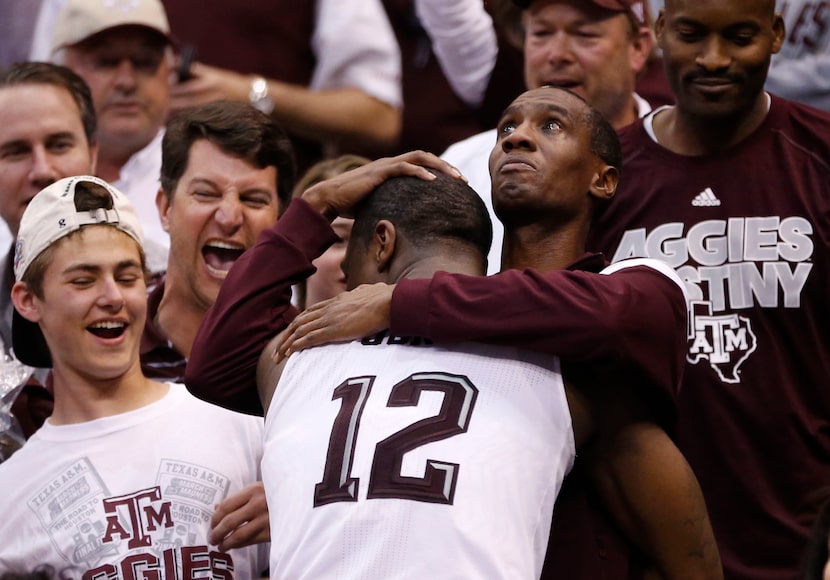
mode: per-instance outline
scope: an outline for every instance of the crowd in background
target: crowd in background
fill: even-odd
[[[830,579],[827,507],[830,503],[830,145],[830,4],[821,0],[38,0],[0,5],[0,333],[11,372],[16,357],[34,370],[24,384],[7,386],[0,404],[0,468],[0,484],[25,481],[32,490],[1,499],[0,573],[55,567],[50,550],[88,574],[120,579],[112,537],[133,538],[119,565],[189,568],[176,550],[190,544],[212,574],[329,574],[326,546],[313,543],[321,506],[358,502],[347,448],[336,447],[343,412],[324,428],[327,468],[308,514],[293,511],[273,482],[287,477],[276,452],[295,383],[322,380],[354,359],[405,367],[398,352],[335,351],[306,361],[300,378],[272,362],[309,347],[387,333],[444,345],[473,341],[494,359],[526,356],[494,350],[505,346],[544,354],[563,400],[548,403],[571,425],[572,445],[554,446],[564,472],[546,506],[555,514],[526,541],[537,549],[504,578],[635,578]],[[108,313],[86,327],[95,340],[133,344],[136,358],[101,357],[48,315],[49,264],[68,247],[108,265],[105,247],[124,259],[110,267],[117,275],[90,307]],[[198,519],[145,541],[116,518],[83,516],[100,496],[110,514],[126,514],[110,497],[144,486],[134,505],[173,490],[168,508],[147,506],[150,528],[169,517]],[[492,243],[480,273],[469,242],[446,253],[419,244],[450,227],[456,238],[484,236],[485,223],[465,222],[453,210],[491,222]],[[414,485],[399,496],[400,482],[370,464],[369,497],[418,497],[417,502],[449,503],[456,486],[438,499]],[[341,398],[359,426],[365,398],[344,382],[329,399]],[[445,189],[446,203],[397,209],[379,200],[432,195]],[[337,564],[381,578],[393,573],[342,556]],[[65,293],[59,317],[85,319],[75,294]],[[105,217],[69,226],[80,199]],[[118,373],[119,394],[98,398],[102,373]],[[570,133],[590,136],[574,155],[557,139]],[[316,563],[296,562],[289,543],[323,555]],[[116,234],[73,235],[101,222],[115,226]],[[458,573],[500,575],[486,567],[458,562]],[[265,496],[286,515],[281,525],[270,520]],[[145,286],[131,277],[136,264],[148,273]],[[133,454],[136,474],[115,464]],[[75,196],[75,208],[61,206],[61,191]],[[526,376],[524,366],[488,370]],[[190,511],[198,494],[216,499]],[[300,429],[321,417],[296,415]],[[481,550],[499,554],[498,542],[482,543]],[[340,471],[327,471],[338,449]]]

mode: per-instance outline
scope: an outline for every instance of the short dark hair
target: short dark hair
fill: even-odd
[[[492,225],[485,205],[476,192],[463,181],[435,171],[436,180],[428,181],[416,177],[404,176],[389,179],[376,188],[369,197],[356,208],[351,240],[358,240],[361,244],[368,245],[376,224],[381,220],[390,220],[414,247],[423,248],[446,243],[461,243],[472,248],[485,260],[492,242]]]
[[[590,130],[590,151],[608,165],[615,168],[619,172],[622,166],[622,150],[620,141],[617,133],[609,122],[599,111],[591,107],[586,119]]]
[[[97,118],[89,87],[83,79],[67,67],[45,62],[20,62],[12,65],[0,71],[0,89],[7,87],[31,84],[40,84],[56,86],[67,90],[78,107],[87,141],[91,145],[96,142],[97,134]]]
[[[602,114],[593,107],[589,107],[587,117],[590,133],[590,151],[608,165],[615,168],[619,178],[622,173],[622,150],[620,141],[617,133],[612,126]],[[596,201],[592,214],[594,220],[604,211],[612,201],[614,197],[607,199],[600,199]]]
[[[227,153],[242,159],[261,169],[273,166],[277,169],[277,189],[280,212],[284,211],[291,199],[295,176],[295,165],[293,147],[283,128],[272,118],[247,103],[225,100],[221,100],[181,110],[170,119],[166,129],[162,144],[161,186],[168,200],[172,200],[176,187],[188,164],[190,151],[194,142],[200,139],[206,139]]]

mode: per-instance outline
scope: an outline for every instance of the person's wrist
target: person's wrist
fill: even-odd
[[[261,76],[254,76],[251,80],[250,89],[248,99],[251,105],[260,111],[266,114],[271,114],[274,108],[274,102],[269,93],[267,80]]]
[[[301,194],[301,198],[308,203],[311,207],[322,215],[331,222],[338,217],[338,213],[329,202],[325,191],[324,184],[319,183],[306,190]]]

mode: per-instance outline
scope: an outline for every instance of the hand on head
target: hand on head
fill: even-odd
[[[422,151],[413,151],[395,157],[379,159],[360,167],[314,185],[301,195],[312,206],[332,220],[337,216],[353,217],[353,209],[377,187],[387,179],[400,176],[412,176],[429,181],[436,178],[427,168],[443,172],[456,178],[463,179],[461,173],[454,167],[433,154]]]
[[[390,313],[392,294],[396,285],[379,283],[362,285],[349,292],[342,293],[331,299],[320,302],[310,307],[298,315],[281,335],[273,350],[272,359],[275,363],[279,363],[293,352],[328,343],[354,340],[380,332],[388,328],[390,323]]]

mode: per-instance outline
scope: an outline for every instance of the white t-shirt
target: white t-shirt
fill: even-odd
[[[44,563],[64,572],[61,578],[79,579],[93,569],[95,578],[167,578],[219,578],[233,568],[233,578],[253,578],[267,566],[266,548],[261,546],[221,553],[207,542],[215,504],[259,479],[263,420],[231,412],[196,399],[181,384],[171,384],[167,395],[152,404],[130,412],[77,424],[55,426],[48,422],[15,454],[0,467],[0,571],[27,572]],[[170,572],[176,566],[179,575]]]
[[[162,157],[162,144],[164,129],[161,129],[153,140],[141,150],[132,155],[125,165],[121,168],[119,179],[112,184],[128,197],[134,208],[141,224],[144,235],[144,246],[148,267],[151,272],[166,272],[170,241],[167,233],[162,227],[156,203],[156,195],[160,188],[160,176]]]

